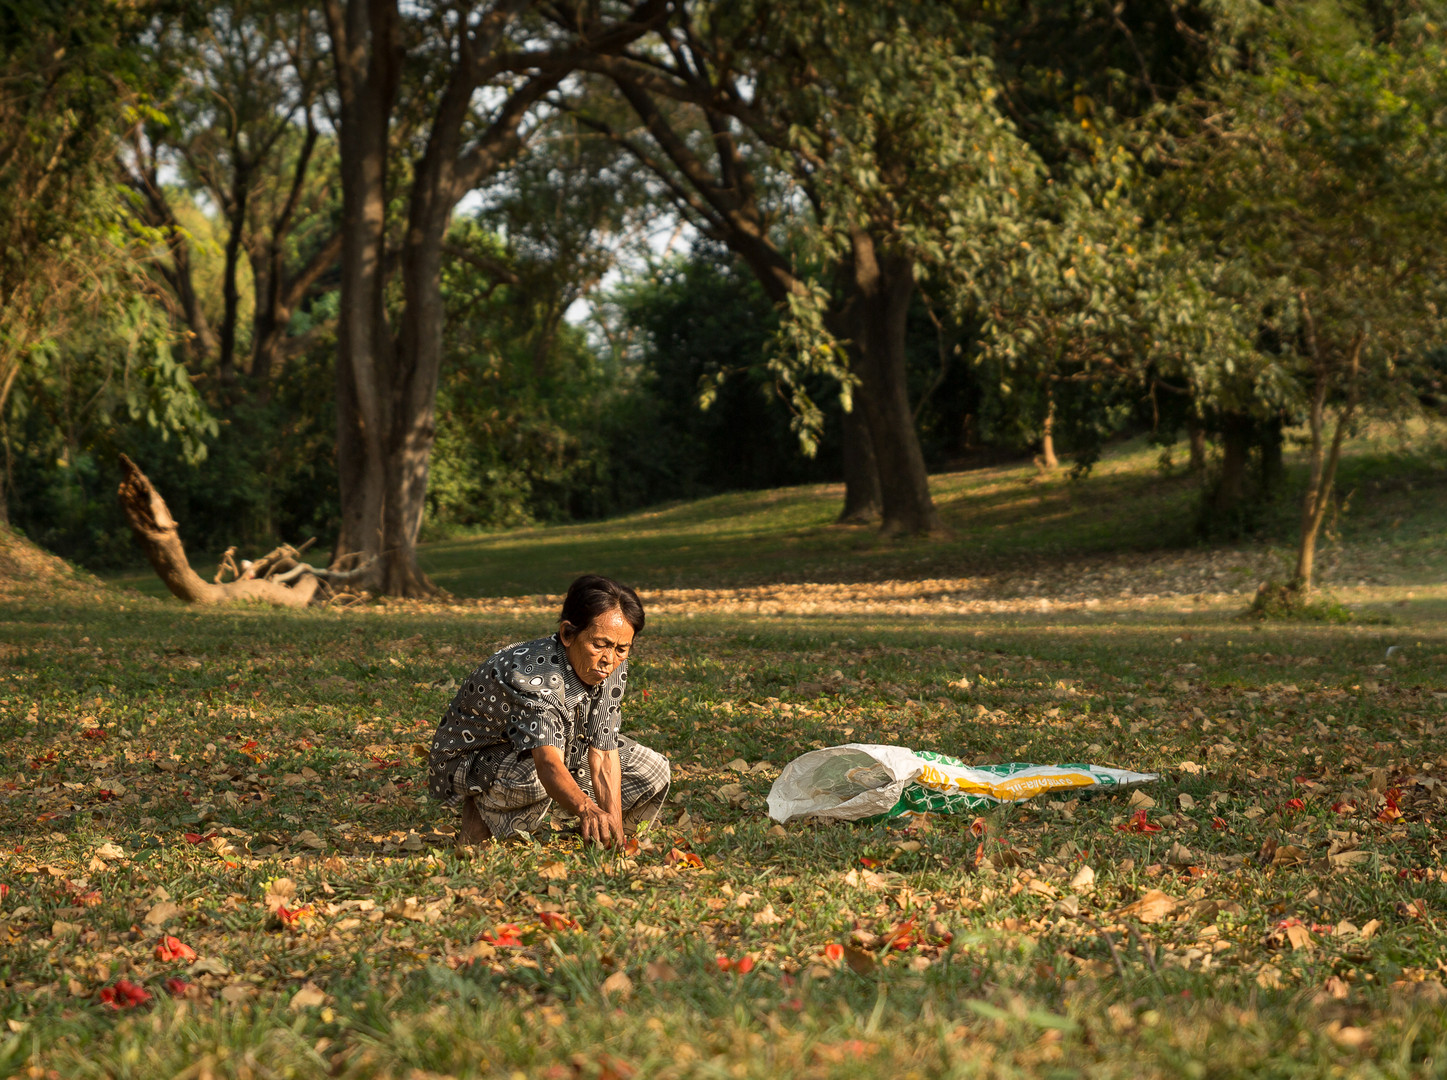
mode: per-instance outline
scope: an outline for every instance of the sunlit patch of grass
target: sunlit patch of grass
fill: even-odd
[[[572,840],[457,850],[451,813],[427,801],[419,757],[455,682],[497,645],[548,629],[535,618],[382,608],[355,612],[198,611],[80,586],[11,600],[0,615],[0,822],[6,927],[0,1073],[77,1076],[250,1075],[807,1076],[999,1075],[1212,1076],[1257,1071],[1430,1073],[1443,1058],[1440,823],[1444,812],[1447,628],[1418,618],[1409,628],[1238,622],[1225,609],[1186,616],[1149,608],[1110,617],[740,617],[664,614],[651,618],[635,661],[626,728],[673,758],[676,786],[664,828],[631,858],[581,851]],[[1135,810],[1119,798],[1051,799],[986,814],[983,840],[963,817],[934,819],[927,828],[772,826],[762,808],[772,776],[798,752],[840,741],[886,741],[978,760],[1092,761],[1163,773],[1146,814],[1160,833],[1119,831]],[[288,927],[264,907],[268,882],[287,877],[313,914]],[[155,995],[145,1006],[113,1013],[98,993],[124,976]],[[153,954],[163,932],[215,964],[194,974]],[[1166,919],[1145,924],[1118,912],[1155,889],[1174,905]],[[935,937],[900,951],[878,937],[912,918]],[[506,923],[518,926],[523,947],[467,952]],[[180,910],[161,927],[147,923],[161,889]],[[676,845],[698,854],[704,869],[679,869],[665,858]],[[831,959],[829,945],[860,947],[874,966]],[[172,999],[164,980],[180,972],[193,989]],[[718,956],[753,960],[748,972],[721,971]],[[1089,888],[1070,886],[1083,865],[1096,874]],[[579,924],[548,928],[541,911]]]

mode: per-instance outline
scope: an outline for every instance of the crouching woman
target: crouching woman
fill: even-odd
[[[629,653],[644,624],[644,611],[635,590],[596,574],[574,580],[564,601],[557,634],[509,646],[486,660],[464,681],[434,735],[429,761],[429,787],[432,797],[462,807],[462,840],[469,843],[535,832],[552,813],[579,825],[585,841],[611,847],[623,842],[625,830],[658,816],[670,783],[670,765],[662,755],[620,734]]]

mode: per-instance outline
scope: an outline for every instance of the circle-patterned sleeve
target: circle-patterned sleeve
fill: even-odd
[[[518,751],[526,751],[548,746],[565,749],[565,724],[562,709],[562,677],[555,669],[524,660],[512,668],[498,683],[501,708],[506,718],[506,735]]]
[[[589,746],[594,749],[608,751],[617,749],[622,717],[621,708],[626,689],[627,665],[625,661],[600,685],[598,698],[593,706],[588,725]]]

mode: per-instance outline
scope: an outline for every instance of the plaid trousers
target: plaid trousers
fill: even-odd
[[[496,839],[506,839],[521,831],[535,833],[555,809],[560,817],[572,818],[560,807],[555,807],[538,777],[532,756],[509,752],[499,764],[496,781],[481,793],[471,794],[478,811]],[[651,824],[661,811],[670,785],[671,770],[668,758],[632,740],[620,739],[621,798],[624,828],[629,829],[645,821]],[[463,758],[453,775],[452,788],[459,798],[469,797],[466,781],[470,759]],[[590,772],[585,769],[573,778],[590,798],[595,797]]]

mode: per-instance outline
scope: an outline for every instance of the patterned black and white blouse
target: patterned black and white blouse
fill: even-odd
[[[598,687],[589,687],[575,673],[557,634],[539,640],[511,645],[489,658],[466,678],[444,715],[434,735],[429,761],[429,791],[436,800],[453,801],[463,792],[484,792],[496,779],[499,765],[509,753],[524,753],[551,745],[562,751],[567,768],[577,777],[586,774],[588,749],[615,750],[620,746],[621,705],[626,687],[627,663],[623,661]]]

